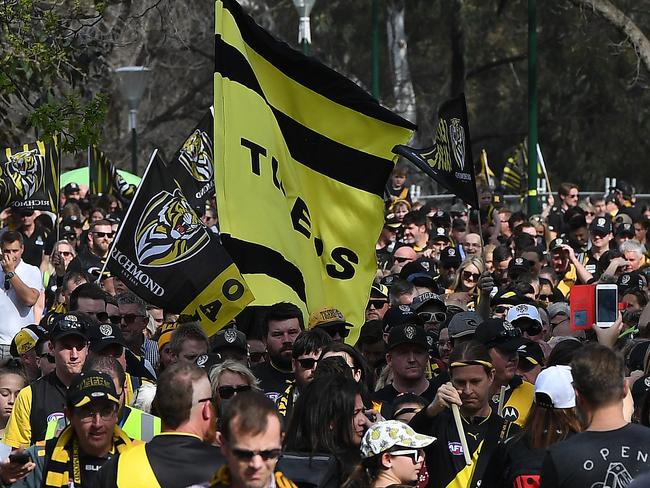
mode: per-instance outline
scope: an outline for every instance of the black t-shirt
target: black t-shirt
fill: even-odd
[[[104,264],[104,260],[87,250],[85,250],[71,261],[66,271],[68,272],[72,271],[83,272],[87,274],[92,278],[98,278]]]
[[[564,220],[564,215],[566,211],[561,207],[553,207],[548,217],[548,224],[550,229],[556,232],[558,236],[563,235],[567,230],[567,226]]]
[[[565,441],[556,444],[550,447],[543,462],[541,488],[572,487],[626,487],[642,472],[650,471],[650,429],[636,424],[629,424],[621,428],[606,432],[587,431],[576,435]]]
[[[372,400],[382,404],[381,412],[384,417],[387,418],[392,415],[392,404],[400,393],[400,392],[396,390],[392,384],[389,384],[377,391],[372,396]],[[429,385],[427,389],[419,395],[425,399],[428,403],[432,402],[440,386],[449,380],[449,377],[445,374],[443,374],[429,380]]]
[[[259,386],[264,391],[265,395],[275,402],[277,404],[280,398],[286,390],[290,383],[294,380],[294,376],[293,372],[285,372],[278,369],[268,361],[266,361],[253,367],[252,372],[260,382]]]
[[[26,263],[37,267],[40,267],[42,259],[44,254],[49,255],[52,248],[48,241],[49,231],[43,227],[40,226],[36,226],[31,236],[28,237],[22,232],[24,243],[24,250],[22,258]]]
[[[97,486],[98,477],[98,473],[101,468],[109,459],[113,457],[113,453],[109,453],[106,457],[101,457],[103,458],[93,456],[80,452],[79,458],[81,471],[81,486],[88,487]]]

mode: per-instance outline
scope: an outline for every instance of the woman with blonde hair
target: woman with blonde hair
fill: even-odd
[[[456,278],[451,288],[451,292],[456,293],[468,293],[473,300],[478,294],[478,280],[485,270],[485,264],[481,258],[474,256],[470,256],[462,262],[458,270]]]
[[[389,208],[389,212],[393,214],[395,218],[401,222],[404,217],[407,213],[411,211],[412,205],[406,200],[401,199],[397,199],[391,204]]]

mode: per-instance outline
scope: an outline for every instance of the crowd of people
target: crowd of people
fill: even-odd
[[[22,209],[7,209],[2,213],[0,291],[0,484],[15,487],[212,487],[263,488],[504,487],[640,487],[650,480],[650,306],[650,260],[646,249],[650,207],[636,204],[633,185],[621,181],[606,196],[581,199],[577,185],[563,182],[556,198],[538,216],[508,209],[487,185],[479,186],[480,208],[470,209],[460,202],[447,206],[412,201],[404,167],[397,166],[385,188],[385,223],[376,245],[377,273],[368,295],[365,324],[350,324],[335,302],[304,317],[300,307],[283,301],[267,307],[250,307],[210,338],[198,322],[145,302],[104,267],[125,207],[115,196],[91,196],[73,182],[63,189],[60,215]],[[619,314],[611,326],[576,327],[570,301],[573,287],[597,282],[618,286]],[[202,222],[218,233],[218,217],[209,201]],[[355,344],[345,342],[355,325],[360,330]]]

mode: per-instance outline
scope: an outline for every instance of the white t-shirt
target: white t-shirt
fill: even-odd
[[[0,266],[0,344],[9,345],[13,338],[21,328],[34,322],[33,306],[28,306],[22,303],[17,296],[14,287],[10,286],[9,290],[5,290],[4,285],[5,274]],[[43,284],[40,269],[26,263],[21,260],[15,271],[16,275],[29,287],[39,291],[43,290]]]

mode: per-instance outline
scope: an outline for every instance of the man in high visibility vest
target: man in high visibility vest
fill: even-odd
[[[154,437],[149,443],[136,446],[114,459],[101,470],[97,487],[140,488],[140,487],[157,488],[188,486],[207,482],[224,462],[218,448],[211,444],[216,440],[216,412],[213,402],[210,383],[205,370],[190,363],[178,362],[165,369],[159,378],[153,409],[160,415],[162,422],[162,433]]]

